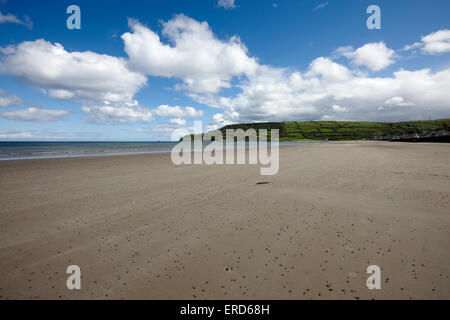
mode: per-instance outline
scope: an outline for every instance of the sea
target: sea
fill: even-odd
[[[170,153],[172,149],[178,142],[84,142],[11,142],[0,142],[0,161],[9,160],[39,159],[56,158],[85,157],[113,156],[118,155],[150,154],[159,153]],[[280,142],[280,146],[287,145],[310,144],[309,142]]]
[[[12,160],[35,159],[57,158],[80,157],[93,157],[119,155],[146,154],[159,153],[168,153],[175,146],[176,142],[0,142],[0,160]]]

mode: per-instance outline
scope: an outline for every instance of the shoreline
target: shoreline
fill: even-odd
[[[0,161],[8,161],[31,160],[35,160],[74,158],[89,158],[104,157],[127,156],[140,155],[163,154],[170,154],[172,150],[155,150],[153,151],[146,151],[138,152],[140,151],[126,152],[103,153],[83,154],[61,154],[47,155],[25,156],[9,157],[11,158],[0,157]],[[339,141],[335,142],[331,141],[280,141],[280,147],[293,146],[314,144],[323,143],[339,143]],[[174,147],[177,142],[173,142]],[[204,142],[206,145],[210,142]],[[62,141],[61,144],[65,144]],[[166,144],[168,142],[163,142]]]
[[[36,160],[65,159],[91,158],[131,156],[140,155],[167,154],[171,154],[171,150],[158,151],[131,152],[104,153],[90,154],[57,154],[49,156],[20,156],[16,157],[4,158],[0,157],[0,162],[13,161]],[[441,144],[441,142],[415,142],[393,141],[379,141],[375,140],[371,141],[365,140],[332,141],[310,140],[304,141],[302,140],[294,141],[279,141],[279,147],[293,147],[303,145],[326,144],[341,144],[364,143],[403,143],[426,144]]]

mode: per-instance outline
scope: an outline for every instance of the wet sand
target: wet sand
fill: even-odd
[[[76,159],[55,159],[0,162],[0,299],[306,299],[450,299],[450,144],[422,144],[357,142],[283,147],[280,151],[280,172],[274,176],[261,176],[258,166],[241,165],[205,166],[174,166],[169,155],[145,155]],[[67,290],[65,269],[70,265],[79,265],[82,273],[81,290]],[[366,268],[373,264],[381,267],[381,290],[368,290]]]

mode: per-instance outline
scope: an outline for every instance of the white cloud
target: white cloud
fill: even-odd
[[[21,140],[22,139],[30,139],[34,137],[32,133],[30,132],[10,132],[0,131],[0,139],[10,140],[15,139]]]
[[[450,29],[442,29],[444,30],[439,30],[422,37],[420,42],[416,42],[411,45],[406,45],[401,51],[408,51],[415,50],[420,48],[423,54],[427,54],[434,55],[443,53],[450,52]]]
[[[322,9],[326,6],[328,5],[328,1],[325,2],[320,4],[316,6],[313,10],[314,11]]]
[[[182,121],[172,121],[173,119],[170,121],[165,123],[161,123],[153,126],[135,129],[136,132],[145,133],[150,133],[157,134],[157,139],[162,140],[168,140],[177,141],[181,138],[193,132],[193,127],[188,125]]]
[[[146,82],[145,75],[169,77],[183,80],[177,88],[187,90],[187,94],[197,102],[219,109],[207,128],[215,128],[232,123],[260,121],[312,120],[344,120],[387,121],[449,117],[450,107],[450,68],[435,72],[428,69],[412,71],[400,70],[389,76],[373,77],[354,69],[363,65],[374,71],[381,70],[394,63],[395,52],[387,47],[384,42],[369,43],[357,49],[346,47],[339,49],[335,52],[350,59],[349,67],[325,57],[319,57],[313,60],[306,70],[292,70],[259,64],[255,58],[249,56],[245,47],[236,36],[228,40],[219,40],[213,33],[206,22],[199,22],[181,14],[163,24],[162,35],[168,39],[167,44],[163,43],[156,33],[134,20],[130,20],[131,32],[125,33],[122,37],[129,60],[90,52],[67,52],[61,45],[39,40],[0,49],[3,56],[0,61],[0,73],[8,74],[40,87],[44,87],[47,94],[58,99],[78,99],[83,101],[82,109],[90,121],[110,124],[134,122],[151,122],[156,116],[173,118],[166,123],[155,125],[152,129],[144,128],[142,132],[172,132],[176,130],[189,130],[185,118],[203,117],[203,112],[190,107],[162,105],[154,109],[141,106],[133,99],[135,94]],[[421,46],[413,43],[414,48],[425,47],[425,40],[428,44],[445,42],[441,33],[430,38],[422,37]],[[220,89],[230,87],[233,79],[237,82],[238,93],[221,96]],[[441,44],[429,47],[428,51],[441,52],[446,47]]]
[[[329,68],[321,68],[317,67],[317,61],[325,65],[331,63],[325,58],[317,58],[305,72],[293,72],[281,69],[262,66],[255,76],[242,83],[241,87],[242,91],[233,97],[223,97],[215,95],[205,95],[191,94],[192,98],[211,107],[223,109],[223,112],[216,114],[213,119],[215,125],[221,126],[232,123],[263,121],[321,120],[388,121],[439,118],[449,117],[450,111],[450,68],[437,72],[426,69],[414,71],[401,70],[393,73],[391,77],[378,77],[374,78],[351,72],[342,65]],[[402,108],[385,108],[380,110],[379,106],[402,106]]]
[[[83,132],[71,132],[69,136],[64,132],[40,130],[34,131],[4,131],[0,130],[0,139],[5,140],[22,140],[26,141],[35,140],[33,141],[40,140],[38,141],[47,140],[67,140],[72,141],[81,139],[91,141],[95,138],[98,138],[98,136],[91,133]]]
[[[235,2],[235,0],[219,0],[218,2],[218,6],[227,9],[227,10],[232,9],[236,7]]]
[[[394,63],[395,51],[387,47],[383,41],[376,43],[369,43],[355,50],[351,47],[343,47],[336,50],[337,53],[341,54],[347,58],[351,61],[352,65],[357,66],[364,66],[368,68],[373,71],[379,71],[385,68]]]
[[[310,69],[306,76],[319,76],[328,80],[337,81],[341,81],[348,80],[351,76],[351,71],[344,66],[334,62],[328,58],[320,57],[314,60],[310,65]],[[293,81],[297,81],[294,78]]]
[[[423,53],[430,54],[437,54],[441,53],[450,52],[450,30],[446,29],[444,30],[440,30],[423,37],[422,36],[422,41],[424,45],[422,49],[421,49]]]
[[[96,123],[119,124],[142,122],[151,122],[154,118],[152,111],[148,108],[140,106],[136,100],[132,103],[125,102],[111,103],[106,101],[101,103],[99,102],[88,105],[82,105],[82,111],[88,114],[87,120]]]
[[[102,102],[93,102],[85,103],[82,107],[82,111],[88,115],[87,120],[96,123],[117,124],[121,124],[141,122],[152,122],[155,116],[166,117],[174,117],[178,119],[170,122],[173,124],[177,121],[181,122],[186,120],[180,118],[184,117],[191,118],[203,116],[203,111],[188,107],[161,105],[154,109],[147,108],[140,105],[137,101],[132,102],[112,102],[104,101]]]
[[[218,127],[223,127],[227,125],[232,124],[232,121],[230,120],[226,120],[225,117],[226,117],[232,120],[233,116],[230,112],[227,112],[226,115],[218,113],[213,116],[213,121],[215,124],[215,129],[220,128]]]
[[[177,106],[160,105],[155,110],[154,108],[154,113],[159,116],[164,117],[183,117],[192,118],[199,117],[203,116],[203,111],[201,110],[197,110],[191,107],[185,107],[185,108]]]
[[[69,113],[64,110],[42,109],[31,107],[31,108],[20,110],[1,112],[0,115],[2,117],[9,120],[21,121],[44,122],[52,122],[56,121],[61,120],[62,116],[63,116]]]
[[[47,91],[44,92],[48,93],[49,96],[56,99],[67,100],[68,100],[72,99],[76,97],[76,94],[73,92],[68,90],[60,89],[51,89]]]
[[[24,19],[20,19],[16,16],[12,14],[3,14],[1,11],[0,13],[0,24],[9,23],[18,24],[23,25],[31,29],[33,27],[33,23],[28,16],[25,16]]]
[[[170,119],[169,123],[178,125],[183,126],[185,126],[187,123],[185,119],[179,118],[172,118],[174,119]]]
[[[61,44],[54,44],[41,39],[31,42],[27,41],[14,46],[5,47],[1,51],[3,55],[0,59],[0,74],[10,75],[36,86],[49,88],[49,95],[55,98],[64,99],[84,99],[118,101],[131,101],[134,95],[146,82],[146,77],[140,73],[128,70],[126,59],[94,53],[89,51],[81,52],[67,52]]]
[[[333,105],[332,107],[333,111],[340,113],[345,112],[347,112],[347,109],[344,107],[342,107],[338,105]]]
[[[421,47],[424,45],[420,42],[416,42],[411,45],[407,45],[402,49],[399,51],[408,51],[416,49]]]
[[[183,15],[178,15],[170,21],[164,23],[162,33],[172,45],[162,43],[159,36],[147,27],[134,20],[129,20],[129,26],[133,30],[122,35],[126,51],[129,57],[131,67],[135,70],[152,76],[175,77],[183,80],[183,83],[177,86],[178,89],[186,89],[193,92],[217,92],[222,88],[230,88],[231,78],[242,75],[250,75],[256,71],[257,61],[247,55],[247,48],[241,43],[239,38],[234,36],[227,41],[217,39],[211,30],[207,22],[200,22]]]
[[[414,103],[405,101],[406,100],[402,97],[401,96],[397,96],[387,99],[384,104],[390,107],[396,107],[400,106],[405,107],[410,106],[414,106]]]
[[[18,97],[17,96],[12,94],[8,94],[2,90],[0,88],[0,108],[3,107],[13,107],[23,105],[23,101]]]

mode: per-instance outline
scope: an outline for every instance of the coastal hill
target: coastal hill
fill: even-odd
[[[442,119],[440,120],[417,121],[395,122],[357,122],[325,121],[291,122],[276,122],[254,123],[228,125],[219,129],[225,136],[226,129],[239,129],[246,130],[252,128],[258,132],[259,129],[279,129],[280,141],[315,140],[329,140],[334,141],[357,140],[377,140],[400,141],[429,141],[450,142],[450,119]]]

